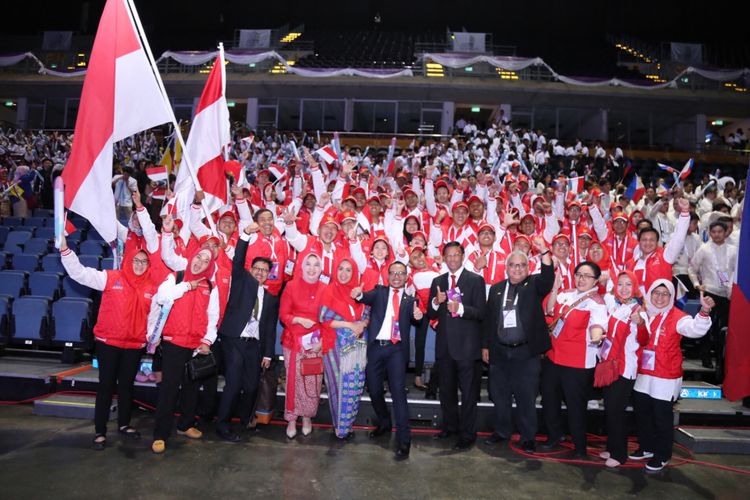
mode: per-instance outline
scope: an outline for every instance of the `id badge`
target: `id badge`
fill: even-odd
[[[326,275],[322,274],[321,273],[319,280],[321,282],[327,285],[328,284],[330,283],[330,277]]]
[[[285,267],[285,274],[291,276],[293,275],[295,263],[291,260],[287,260]]]
[[[512,310],[505,311],[503,317],[503,328],[513,328],[517,327],[517,322],[516,313],[515,309],[510,309]]]
[[[557,339],[559,336],[561,332],[564,327],[564,324],[565,320],[560,319],[557,323],[555,327],[552,332],[552,335]]]
[[[279,263],[277,262],[273,262],[270,269],[268,277],[269,280],[275,280],[279,279]]]
[[[599,357],[602,361],[607,359],[610,352],[612,346],[612,342],[609,338],[605,338],[602,342],[602,343],[599,349]]]
[[[641,360],[640,364],[640,368],[644,370],[653,371],[655,367],[656,354],[654,350],[650,349],[644,349],[642,352]]]
[[[394,339],[401,340],[400,330],[399,326],[398,321],[394,321],[392,325],[392,334],[391,338]]]
[[[722,286],[726,286],[729,282],[729,277],[727,273],[722,271],[717,271],[718,279],[720,283]]]

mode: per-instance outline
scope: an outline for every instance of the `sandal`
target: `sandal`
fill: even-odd
[[[139,431],[132,427],[128,425],[129,426],[123,426],[118,429],[118,433],[122,435],[131,439],[140,439],[141,435]]]
[[[94,439],[92,442],[92,449],[96,451],[101,451],[105,449],[106,445],[106,436],[103,434],[96,434]]]

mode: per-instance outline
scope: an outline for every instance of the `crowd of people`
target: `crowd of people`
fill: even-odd
[[[160,385],[151,450],[164,454],[172,429],[179,394],[177,433],[198,440],[202,435],[194,420],[201,381],[184,368],[199,354],[223,353],[226,384],[218,406],[216,432],[231,443],[241,440],[229,422],[238,413],[243,426],[250,426],[261,372],[271,365],[279,320],[286,378],[284,417],[288,438],[312,432],[324,380],[336,438],[349,441],[365,388],[371,397],[377,427],[369,435],[374,440],[396,428],[396,460],[408,458],[411,440],[406,389],[412,326],[415,333],[415,387],[439,398],[442,416],[438,439],[456,438],[456,450],[470,449],[476,439],[477,408],[483,364],[489,367],[489,393],[497,414],[489,445],[511,439],[513,400],[523,449],[534,454],[538,429],[535,401],[540,390],[548,439],[539,446],[552,451],[570,434],[576,456],[586,457],[587,402],[594,386],[603,388],[608,440],[601,458],[612,468],[631,460],[647,461],[646,470],[659,471],[670,461],[672,449],[672,405],[678,398],[682,380],[681,337],[703,338],[700,348],[706,366],[722,359],[721,329],[727,324],[745,182],[709,176],[665,187],[672,179],[654,178],[638,203],[626,196],[622,150],[608,154],[600,143],[590,148],[581,141],[565,146],[539,131],[517,130],[502,122],[481,129],[467,122],[451,140],[414,143],[386,160],[384,154],[342,145],[339,160],[328,164],[313,154],[321,139],[305,135],[299,142],[300,158],[292,152],[292,138],[274,133],[246,141],[238,129],[230,156],[250,177],[233,181],[229,203],[214,214],[214,225],[204,218],[199,191],[187,221],[177,219],[167,207],[153,216],[148,213],[150,182],[137,179],[144,161],[160,157],[155,136],[147,134],[120,147],[113,194],[128,224],[119,231],[125,248],[119,270],[84,268],[66,244],[61,245],[62,261],[70,277],[103,293],[94,332],[100,369],[94,448],[105,449],[109,403],[116,384],[119,398],[118,432],[127,437],[141,436],[130,424],[132,386],[144,348],[157,345],[154,362]],[[69,137],[21,134],[33,142],[29,162],[43,194],[56,159],[68,149]],[[625,408],[633,400],[640,447],[628,453]],[[434,328],[436,362],[428,381],[423,380],[427,329]],[[701,302],[693,318],[675,305],[686,295]],[[4,135],[6,152],[20,143]],[[571,188],[570,178],[586,179],[579,188]],[[393,415],[386,404],[385,393],[390,391]],[[567,408],[567,423],[561,416],[563,398]]]

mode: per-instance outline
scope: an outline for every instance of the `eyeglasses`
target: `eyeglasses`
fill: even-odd
[[[578,279],[596,279],[596,276],[589,274],[577,273],[576,272],[574,276]]]
[[[265,268],[261,267],[252,267],[252,270],[263,274],[267,274],[270,273],[270,269]]]
[[[672,295],[668,292],[665,292],[655,291],[651,293],[652,296],[661,297],[669,297]]]
[[[520,270],[526,268],[528,265],[528,263],[518,263],[516,264],[509,264],[506,266],[510,269],[515,269]]]
[[[146,259],[133,259],[133,263],[135,264],[142,265],[146,265],[150,262]]]
[[[404,271],[393,271],[388,273],[391,276],[406,276],[407,273]]]

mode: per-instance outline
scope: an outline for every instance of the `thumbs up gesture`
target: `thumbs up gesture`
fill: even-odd
[[[358,297],[362,294],[362,287],[360,286],[356,286],[358,287],[354,287],[351,291],[351,297],[352,299],[356,299]]]
[[[419,321],[423,318],[423,314],[416,301],[414,301],[413,306],[413,316],[414,320]]]
[[[711,310],[715,305],[715,301],[709,296],[705,296],[703,290],[700,291],[700,296],[701,310],[704,314],[708,315],[711,311]]]
[[[442,291],[441,290],[439,286],[437,288],[437,293],[435,299],[436,304],[441,304],[445,302],[447,298],[446,293]]]

